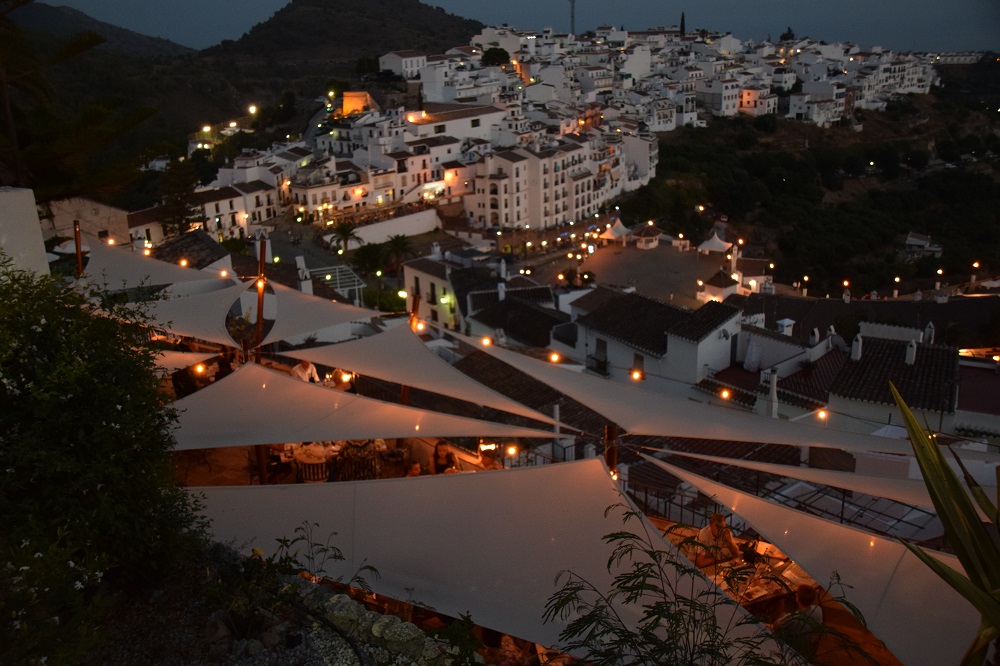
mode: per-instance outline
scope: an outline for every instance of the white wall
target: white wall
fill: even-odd
[[[33,193],[30,189],[0,187],[0,249],[12,260],[15,268],[43,275],[49,274],[49,268],[46,256],[40,223]]]
[[[434,208],[356,228],[357,235],[361,238],[363,243],[382,243],[392,236],[397,235],[413,236],[432,231],[440,227],[440,221]]]

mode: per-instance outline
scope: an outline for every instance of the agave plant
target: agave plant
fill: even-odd
[[[944,564],[915,545],[902,541],[907,548],[975,607],[982,617],[978,633],[962,659],[962,666],[986,663],[991,642],[1000,639],[1000,548],[976,508],[977,503],[993,529],[997,529],[1000,498],[992,500],[965,469],[956,455],[955,458],[964,474],[968,492],[946,460],[941,449],[909,409],[894,386],[890,382],[890,388],[903,417],[913,449],[935,508],[944,526],[945,533],[965,571],[965,575]],[[1000,481],[1000,467],[997,472]]]

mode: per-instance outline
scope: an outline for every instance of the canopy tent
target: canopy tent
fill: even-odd
[[[146,304],[146,309],[151,317],[152,325],[177,334],[232,347],[237,345],[230,335],[226,327],[226,317],[232,307],[253,281],[249,281],[231,287],[210,292],[158,301],[153,301]]]
[[[307,335],[326,328],[379,316],[380,312],[333,301],[310,295],[274,282],[270,282],[276,301],[275,323],[261,344],[267,344],[281,340]]]
[[[847,599],[860,609],[868,626],[903,663],[945,664],[959,662],[964,651],[971,642],[979,624],[979,615],[969,603],[896,540],[880,537],[856,528],[836,523],[766,501],[644,455],[643,457],[728,507],[747,522],[766,539],[772,542],[819,581],[840,571],[844,583],[850,587]],[[955,556],[933,552],[938,559],[961,572],[962,568]]]
[[[214,352],[206,353],[184,352],[177,351],[163,350],[157,352],[156,359],[156,364],[158,368],[169,373],[203,362],[218,355]]]
[[[339,368],[465,400],[551,424],[556,423],[550,417],[527,407],[481,384],[453,367],[428,348],[408,326],[401,325],[374,335],[338,344],[287,351],[282,354],[298,359],[305,359],[318,364]]]
[[[636,386],[575,372],[492,345],[483,346],[479,341],[450,332],[453,336],[534,377],[611,420],[633,435],[672,436],[733,441],[838,448],[850,451],[878,451],[913,454],[908,442],[763,417],[749,413],[676,398],[669,395],[647,391]]]
[[[623,244],[630,233],[631,233],[628,228],[624,226],[620,219],[616,219],[613,225],[600,234],[598,238],[605,240],[621,240]]]
[[[727,242],[720,239],[717,232],[713,232],[712,237],[698,245],[698,250],[705,253],[710,252],[726,252],[732,247],[732,243]]]
[[[524,437],[553,438],[551,432],[455,416],[388,403],[309,383],[254,364],[247,364],[220,380],[174,403],[179,413],[178,426],[174,433],[177,450],[312,441],[418,437]]]
[[[623,529],[621,514],[606,509],[622,502],[635,509],[618,490],[601,460],[589,460],[493,472],[322,484],[193,488],[189,491],[200,495],[213,538],[272,552],[278,538],[293,537],[296,527],[316,523],[312,533],[321,542],[334,533],[333,544],[341,550],[345,560],[329,563],[328,576],[348,578],[364,564],[377,568],[380,577],[367,580],[377,594],[418,603],[455,617],[468,613],[477,624],[548,646],[556,645],[566,620],[541,621],[547,599],[556,590],[554,580],[559,571],[570,570],[605,591],[613,582],[607,566],[611,551],[603,536]],[[744,616],[739,608],[721,604],[715,611],[722,626],[736,625]],[[619,608],[627,624],[638,625],[640,607]],[[659,540],[656,529],[644,521],[625,524],[624,530],[645,530]],[[699,576],[692,581],[692,597],[715,586]],[[733,635],[753,632],[755,625],[736,626]],[[672,544],[663,540],[663,548],[673,550]]]
[[[90,258],[83,277],[90,281],[114,290],[136,288],[142,286],[156,286],[183,282],[211,280],[220,282],[220,287],[233,283],[216,271],[208,272],[187,268],[157,260],[123,247],[113,247],[94,239],[91,243]]]

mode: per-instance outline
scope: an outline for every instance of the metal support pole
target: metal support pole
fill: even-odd
[[[76,268],[76,277],[78,278],[82,277],[83,269],[81,234],[80,224],[79,220],[73,220],[75,246]]]

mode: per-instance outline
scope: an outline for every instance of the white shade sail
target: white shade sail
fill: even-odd
[[[178,426],[174,434],[177,450],[312,441],[418,437],[554,437],[551,432],[459,417],[380,401],[306,382],[255,364],[247,364],[220,380],[174,403],[179,413]]]
[[[327,328],[350,322],[368,319],[379,316],[380,312],[333,301],[310,295],[274,282],[269,282],[276,299],[276,314],[274,324],[261,344],[267,344],[281,340],[302,336]]]
[[[527,407],[481,384],[450,365],[430,350],[408,326],[401,325],[374,335],[337,344],[283,352],[287,356],[366,375],[480,404],[551,424],[555,423],[550,417]]]
[[[612,226],[601,233],[599,237],[600,239],[611,240],[617,240],[623,237],[628,236],[631,232],[624,226],[620,220],[616,220]]]
[[[543,623],[545,602],[556,589],[554,581],[558,572],[569,569],[604,591],[611,588],[612,576],[606,567],[611,552],[603,536],[623,529],[620,513],[606,513],[607,507],[629,500],[620,495],[601,460],[591,460],[502,471],[353,482],[263,486],[192,488],[191,492],[203,495],[204,514],[210,519],[213,538],[273,552],[278,538],[295,537],[295,529],[305,523],[315,523],[314,538],[322,542],[333,532],[332,543],[344,553],[344,561],[329,563],[328,577],[349,577],[363,564],[373,565],[381,575],[367,578],[375,593],[424,605],[454,617],[469,613],[474,623],[545,645],[555,645],[566,621]],[[721,625],[728,626],[742,612],[729,605],[715,609]],[[638,625],[640,607],[619,608],[628,624]],[[712,585],[699,577],[692,582],[692,596]],[[735,633],[751,633],[754,625],[737,626]],[[640,531],[640,522],[628,522],[623,528]],[[643,521],[648,531],[659,540],[657,529]],[[674,549],[670,543],[661,539],[664,549]]]
[[[133,251],[131,247],[117,246],[110,246],[96,239],[90,239],[90,259],[82,278],[111,290],[129,289],[144,286],[155,286],[171,284],[179,282],[213,280],[225,284],[231,284],[230,280],[224,279],[218,271],[205,272],[161,261]]]
[[[156,352],[156,363],[157,367],[169,373],[203,362],[218,355],[214,352],[206,353],[184,352],[165,350]]]
[[[492,345],[484,346],[480,341],[449,332],[450,335],[484,351],[539,380],[603,415],[633,435],[671,436],[732,441],[840,448],[849,451],[878,451],[896,453],[912,453],[908,442],[763,417],[754,414],[696,402],[645,390],[633,385],[575,372]]]
[[[152,325],[173,333],[232,347],[237,345],[228,332],[226,325],[226,317],[233,305],[252,282],[248,281],[225,289],[151,302],[145,306],[152,319]]]
[[[956,664],[971,641],[979,624],[979,615],[970,604],[897,541],[881,537],[850,526],[843,525],[774,504],[644,455],[645,459],[694,486],[744,519],[767,540],[775,544],[820,582],[838,571],[847,586],[847,599],[860,609],[869,628],[904,664]],[[961,572],[962,568],[955,556],[934,552],[937,558]]]

